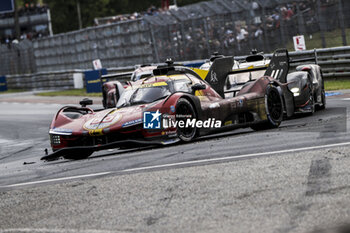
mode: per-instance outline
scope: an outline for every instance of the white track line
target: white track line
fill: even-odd
[[[256,153],[243,155],[236,155],[218,158],[205,159],[201,160],[189,161],[176,163],[159,165],[145,167],[135,168],[123,170],[121,171],[124,172],[139,171],[152,169],[157,168],[161,168],[177,166],[182,165],[192,165],[205,163],[212,162],[224,161],[227,160],[244,158],[255,157],[267,155],[271,155],[278,154],[296,152],[311,150],[318,149],[328,148],[342,146],[346,146],[350,145],[350,142],[347,142],[343,143],[331,144],[319,146],[308,147],[293,149],[284,150],[269,152]]]
[[[91,177],[103,176],[104,175],[110,174],[113,172],[100,172],[102,173],[97,173],[82,175],[66,177],[49,179],[45,180],[41,180],[37,181],[20,183],[3,186],[0,186],[0,188],[11,187],[15,187],[28,185],[37,184],[48,183],[52,182],[61,181],[71,180],[84,178]]]
[[[41,233],[41,232],[60,233],[68,233],[72,232],[72,233],[76,232],[93,233],[111,233],[112,231],[101,230],[89,229],[60,229],[36,228],[12,228],[8,229],[0,229],[0,233],[13,233],[11,232],[20,233],[30,233],[37,232]]]
[[[23,233],[30,232],[28,233],[39,232],[46,232],[57,233],[76,232],[95,233],[109,233],[113,231],[100,230],[86,229],[57,229],[39,228],[12,228],[10,229],[0,229],[0,233],[13,232],[19,233]],[[115,232],[114,230],[113,232]]]
[[[283,150],[268,152],[256,153],[241,155],[234,155],[225,157],[217,158],[206,159],[191,161],[182,162],[166,164],[158,165],[143,167],[127,169],[119,171],[113,171],[97,173],[82,175],[66,177],[58,178],[43,180],[21,183],[13,184],[10,185],[0,186],[0,188],[6,188],[24,186],[28,185],[48,183],[52,182],[73,180],[82,178],[102,176],[104,175],[121,173],[139,171],[143,171],[160,168],[165,168],[178,166],[185,165],[195,165],[212,162],[217,162],[230,160],[262,156],[266,155],[270,155],[286,153],[305,151],[318,149],[322,149],[343,146],[349,146],[350,142],[343,142],[345,143],[340,143],[324,145],[300,148]]]

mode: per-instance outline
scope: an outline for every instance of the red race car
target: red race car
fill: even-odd
[[[53,119],[49,131],[53,153],[42,158],[44,160],[52,160],[62,156],[67,159],[80,159],[87,158],[95,151],[112,148],[130,148],[153,144],[163,145],[180,141],[190,141],[199,136],[210,133],[214,130],[231,129],[241,127],[251,127],[258,130],[278,127],[282,121],[284,108],[281,94],[277,88],[278,86],[283,90],[287,87],[272,77],[264,76],[244,86],[235,97],[225,98],[224,88],[227,75],[232,69],[234,61],[232,57],[223,57],[215,60],[203,80],[203,73],[200,75],[193,70],[189,68],[169,62],[153,70],[153,75],[128,84],[124,86],[117,82],[115,84],[116,107],[97,110],[85,107],[93,101],[85,100],[81,102],[82,107],[67,106],[60,109]],[[286,75],[282,67],[275,65],[272,69],[279,71],[280,75]],[[287,58],[283,52],[274,57],[280,61]]]

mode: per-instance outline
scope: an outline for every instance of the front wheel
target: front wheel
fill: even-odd
[[[266,87],[265,102],[265,106],[267,121],[255,124],[254,124],[250,127],[255,130],[263,130],[267,129],[276,128],[281,124],[283,117],[283,105],[281,95],[280,96],[278,89],[274,86],[270,85]]]
[[[197,118],[196,112],[193,106],[188,100],[184,98],[180,98],[177,103],[176,108],[176,113],[177,129],[177,133],[180,140],[187,142],[192,140],[197,136],[198,130],[195,125],[190,124],[186,124],[190,121],[193,122],[194,119],[194,123]],[[179,127],[181,126],[180,121],[183,121],[184,127]]]

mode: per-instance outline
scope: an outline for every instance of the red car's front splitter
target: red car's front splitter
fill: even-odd
[[[93,152],[101,150],[116,148],[121,146],[130,145],[138,146],[157,145],[162,145],[169,144],[169,142],[157,141],[132,140],[124,140],[122,141],[114,142],[106,144],[100,145],[90,146],[86,146],[68,147],[60,149],[52,153],[41,158],[41,160],[51,161],[57,159],[61,156],[68,152],[77,152],[77,153],[85,151],[91,152],[92,151]],[[173,144],[174,143],[178,142],[178,140],[173,140]]]

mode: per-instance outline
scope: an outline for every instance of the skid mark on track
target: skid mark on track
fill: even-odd
[[[298,202],[292,204],[288,210],[287,208],[287,212],[289,216],[289,222],[285,224],[280,228],[279,227],[278,232],[283,233],[295,231],[295,230],[299,225],[300,221],[305,215],[312,206],[312,204],[305,200],[305,196],[310,197],[316,195],[328,193],[334,191],[330,189],[331,183],[331,173],[332,167],[329,158],[324,157],[324,158],[311,160],[311,163],[307,179],[307,185],[305,195],[301,195]],[[348,189],[348,187],[341,187],[341,189]]]
[[[40,180],[28,182],[11,184],[10,185],[0,186],[0,188],[18,187],[22,186],[39,184],[46,183],[54,183],[60,181],[67,181],[76,179],[97,177],[97,176],[113,174],[123,174],[135,172],[143,172],[152,170],[157,169],[168,169],[180,167],[191,166],[195,166],[223,162],[228,162],[240,159],[257,158],[255,157],[265,156],[278,155],[286,153],[291,153],[312,150],[330,148],[344,146],[350,146],[350,142],[345,142],[341,143],[331,144],[325,145],[315,146],[283,150],[266,152],[249,154],[241,155],[232,155],[224,157],[218,157],[214,158],[193,160],[180,162],[171,163],[155,165],[152,166],[138,167],[121,170],[111,171],[73,176],[63,177],[44,180]]]
[[[0,160],[10,156],[14,154],[19,153],[25,150],[32,148],[34,144],[34,141],[32,140],[14,140],[0,139]]]
[[[277,232],[283,233],[292,232],[299,227],[300,219],[302,219],[308,211],[312,206],[312,204],[308,202],[305,198],[305,196],[310,197],[314,195],[326,193],[330,193],[331,177],[331,171],[332,167],[330,163],[330,159],[325,157],[320,159],[318,158],[311,161],[311,163],[307,179],[307,185],[305,195],[301,195],[298,201],[290,205],[290,207],[286,211],[289,216],[289,222],[285,223],[279,228]],[[345,189],[348,187],[344,187]]]
[[[305,194],[306,196],[310,196],[323,193],[330,189],[329,188],[331,184],[331,169],[332,167],[328,158],[322,158],[324,159],[313,160],[310,167],[307,185],[307,189]]]
[[[290,207],[291,208],[286,210],[289,216],[289,222],[285,224],[284,222],[283,226],[277,229],[277,232],[282,233],[293,232],[298,226],[300,221],[298,220],[303,218],[308,210],[312,207],[312,204],[305,204],[307,203],[303,200],[301,200],[297,203],[293,203]]]
[[[146,223],[147,226],[150,226],[155,224],[162,218],[166,216],[165,212],[168,209],[171,202],[176,195],[176,191],[178,187],[178,185],[177,185],[170,187],[166,188],[165,192],[165,196],[157,201],[155,205],[155,210],[153,214],[144,219]]]

